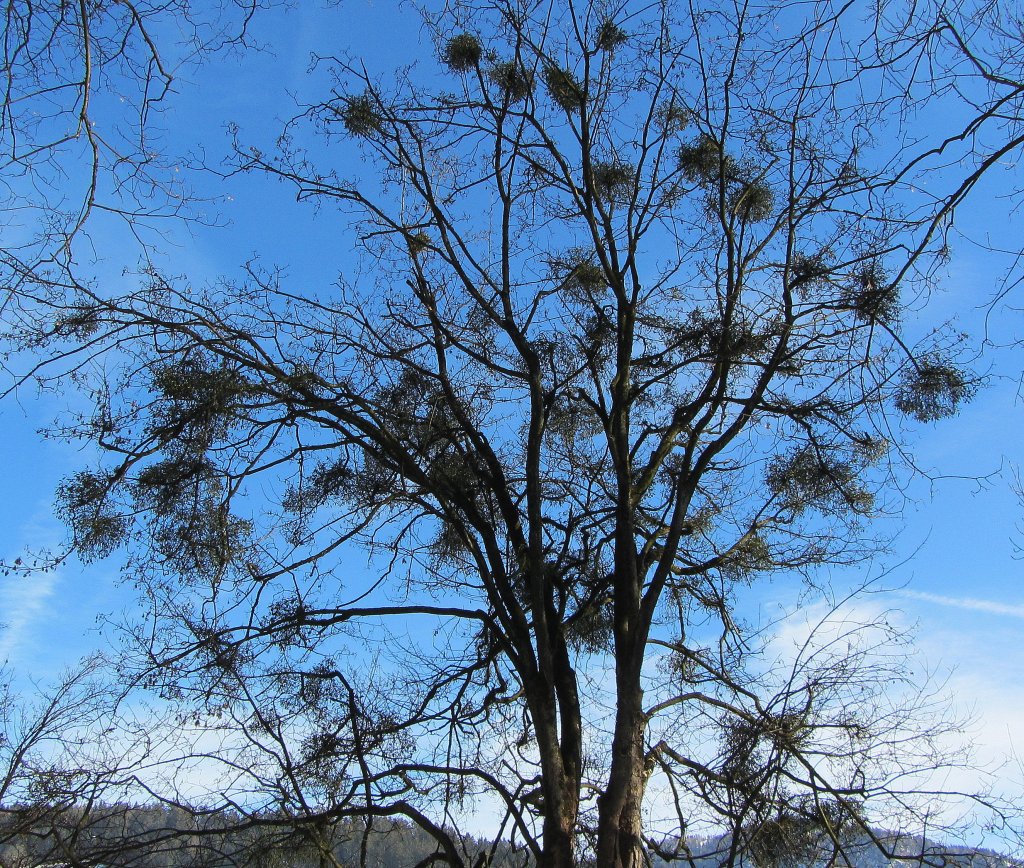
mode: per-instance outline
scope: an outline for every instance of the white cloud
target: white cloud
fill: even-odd
[[[1024,603],[1018,604],[989,600],[965,597],[952,597],[922,592],[905,590],[900,593],[902,597],[959,609],[983,612],[991,614],[1015,618],[1024,619]]]
[[[999,849],[1004,843],[983,829],[988,818],[978,804],[954,793],[984,793],[1011,798],[1019,794],[1024,770],[1019,758],[1024,751],[1019,722],[1024,720],[1024,660],[1019,653],[1019,619],[1024,618],[1024,605],[988,599],[949,596],[904,590],[854,597],[835,608],[823,599],[782,609],[770,647],[774,659],[794,667],[814,657],[818,663],[832,655],[850,654],[859,659],[866,677],[877,674],[880,689],[887,695],[886,676],[902,671],[906,675],[891,682],[892,700],[897,707],[903,690],[912,699],[915,688],[922,690],[921,722],[927,724],[931,716],[950,725],[934,745],[952,761],[927,780],[925,787],[950,793],[944,802],[936,796],[929,808],[949,822],[960,816],[967,835]]]
[[[771,639],[770,647],[779,660],[794,664],[810,655],[829,649],[836,654],[856,653],[866,648],[903,644],[913,632],[903,612],[884,605],[884,601],[876,596],[852,597],[835,605],[825,600],[819,600],[799,607],[783,615]]]
[[[10,660],[20,654],[33,635],[38,636],[38,626],[50,613],[51,607],[49,602],[60,580],[60,574],[49,572],[26,576],[11,574],[0,581],[0,623],[4,624],[0,632],[0,661]]]
[[[28,574],[11,573],[0,578],[0,663],[30,664],[34,675],[40,675],[40,651],[44,649],[48,656],[68,641],[66,624],[62,623],[70,613],[78,613],[74,607],[65,605],[61,593],[67,574],[63,567],[55,570],[35,571]],[[33,554],[51,551],[57,547],[63,530],[52,516],[52,506],[38,494],[34,486],[38,480],[32,479],[24,483],[24,490],[13,495],[20,500],[34,504],[22,521],[5,528],[6,534],[0,534],[0,551],[6,553],[4,559],[8,564],[20,558],[30,562],[35,560]],[[73,660],[61,660],[60,668]]]

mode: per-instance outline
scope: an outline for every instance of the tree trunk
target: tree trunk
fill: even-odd
[[[541,761],[542,777],[543,847],[537,868],[576,868],[576,838],[580,799],[581,752],[579,710],[573,684],[569,696],[559,694],[557,703],[563,714],[563,731],[560,739],[554,690],[546,689],[535,694],[530,703]]]
[[[631,474],[627,459],[619,470],[620,500],[617,510],[614,593],[615,621],[614,625],[616,674],[616,715],[608,782],[598,805],[597,865],[601,868],[644,868],[641,808],[646,782],[644,741],[647,721],[644,711],[641,671],[649,626],[642,617],[641,580],[635,540],[634,515],[631,506]],[[619,424],[617,453],[621,456],[629,455],[628,415],[623,409],[617,417]],[[625,390],[616,400],[627,407],[628,379],[628,359],[621,349],[620,369]]]
[[[576,816],[578,809],[571,811],[570,806],[563,804],[557,809],[546,814],[543,826],[543,848],[538,868],[576,868],[575,850]]]
[[[628,697],[621,694],[612,748],[611,766],[606,791],[599,801],[599,814],[597,864],[601,868],[641,868],[645,864],[643,855],[641,806],[648,776],[645,767],[644,738],[646,723],[642,711],[642,692],[637,683]]]
[[[543,778],[543,846],[538,868],[576,868],[576,838],[579,807],[579,782],[568,779],[564,772],[564,764],[561,756],[552,756],[548,762],[541,761],[545,771]]]

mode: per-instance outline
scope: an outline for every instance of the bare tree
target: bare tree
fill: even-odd
[[[293,122],[274,152],[237,146],[238,168],[290,181],[300,197],[335,205],[358,228],[364,259],[322,293],[294,289],[277,273],[250,266],[243,281],[199,290],[152,272],[135,292],[104,295],[85,285],[25,282],[12,317],[14,339],[50,353],[36,375],[57,382],[71,366],[90,383],[96,411],[65,429],[104,448],[110,460],[65,482],[59,504],[80,554],[95,558],[127,544],[129,571],[152,603],[152,620],[132,626],[138,678],[168,698],[219,715],[242,742],[212,752],[243,815],[269,792],[309,830],[336,818],[405,817],[435,838],[436,852],[421,864],[469,864],[452,830],[474,803],[495,812],[497,828],[540,866],[641,866],[652,774],[665,792],[686,792],[673,833],[680,840],[701,805],[733,832],[727,862],[777,853],[780,830],[802,828],[841,857],[848,827],[863,832],[895,804],[914,809],[903,782],[944,762],[937,753],[913,754],[939,730],[907,731],[907,715],[856,699],[858,652],[809,655],[782,682],[760,664],[739,604],[749,583],[859,561],[877,550],[868,532],[903,455],[901,416],[924,423],[954,414],[976,385],[957,363],[957,335],[942,329],[918,338],[901,330],[901,302],[925,292],[944,246],[935,231],[950,200],[923,205],[906,191],[923,151],[898,134],[890,91],[866,100],[870,75],[835,37],[844,20],[748,5],[524,4],[451,4],[427,23],[446,78],[406,71],[386,86],[353,62],[331,59],[332,91]],[[370,552],[370,575],[352,566],[358,544]],[[346,175],[357,146],[371,172]],[[314,152],[302,147],[311,131],[324,137]]]
[[[959,233],[958,209],[978,207],[976,190],[982,181],[997,175],[1001,203],[985,202],[985,212],[994,215],[1002,208],[1007,214],[1019,208],[1022,190],[1018,166],[1024,143],[1024,21],[1014,4],[983,0],[965,3],[881,3],[876,8],[871,37],[849,48],[859,70],[877,71],[909,120],[939,110],[945,119],[939,134],[908,164],[902,176],[929,200],[927,207],[933,211],[932,230],[948,245]],[[1020,283],[1020,250],[1011,244],[1009,250],[983,236],[970,239],[1007,262],[1007,275],[1000,295],[1010,292]],[[978,304],[993,303],[996,295],[978,299]]]
[[[7,291],[37,279],[63,280],[62,273],[93,253],[86,244],[74,247],[91,214],[115,215],[130,233],[138,233],[173,215],[188,212],[190,193],[173,169],[177,155],[166,153],[159,116],[170,101],[177,73],[224,49],[249,47],[248,23],[267,0],[231,0],[222,4],[137,0],[26,3],[11,0],[3,5],[2,44],[0,48],[0,182],[4,239],[0,254],[0,274]]]
[[[0,864],[16,868],[58,864],[84,868],[95,865],[154,866],[245,865],[258,863],[267,841],[254,842],[249,827],[218,804],[218,810],[186,804],[179,787],[196,756],[195,733],[183,720],[135,699],[126,702],[124,686],[107,660],[94,656],[61,676],[53,685],[29,684],[7,671],[0,693]],[[153,788],[171,778],[179,790]],[[281,814],[276,819],[283,828],[289,821]]]
[[[108,803],[123,795],[134,764],[139,761],[138,744],[122,741],[112,751],[109,736],[113,732],[112,717],[117,704],[117,693],[104,676],[104,662],[97,657],[64,674],[52,687],[19,685],[13,673],[6,672],[0,695],[0,844],[5,865],[31,865],[55,862],[82,865],[110,852],[111,840],[95,835],[101,820],[110,820]]]

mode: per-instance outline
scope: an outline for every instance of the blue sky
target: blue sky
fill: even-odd
[[[896,535],[891,555],[848,575],[835,573],[837,585],[884,572],[888,593],[871,598],[869,606],[896,609],[901,623],[918,631],[917,648],[928,667],[949,673],[949,688],[957,703],[976,714],[975,745],[994,760],[1024,748],[1024,665],[1024,561],[1015,559],[1014,539],[1024,542],[1024,509],[1011,489],[1012,467],[1024,463],[1024,404],[1020,396],[1024,354],[1012,347],[989,348],[978,364],[989,376],[987,385],[957,419],[916,428],[910,437],[917,460],[935,476],[910,481],[905,507],[882,525]],[[256,34],[273,45],[266,52],[225,58],[179,80],[172,108],[163,119],[167,147],[185,152],[201,144],[209,156],[227,148],[226,122],[237,119],[249,135],[268,137],[293,108],[288,92],[302,92],[310,50],[358,53],[381,73],[432,49],[418,45],[419,26],[413,11],[388,0],[349,0],[324,12],[307,3],[262,20]],[[237,274],[240,263],[257,254],[265,264],[282,263],[296,280],[316,285],[330,280],[338,257],[315,255],[340,243],[339,217],[296,204],[290,190],[266,181],[232,178],[213,188],[221,198],[215,208],[227,225],[214,231],[169,226],[162,265],[197,282]],[[95,627],[97,616],[130,606],[130,590],[118,587],[115,561],[84,565],[70,561],[49,574],[0,578],[0,657],[22,674],[43,680],[105,640]],[[7,471],[0,486],[0,556],[11,560],[25,550],[59,544],[64,532],[52,515],[53,490],[62,477],[88,463],[84,449],[37,436],[62,404],[59,396],[38,397],[27,391],[0,405],[0,441]],[[985,252],[970,239],[1011,243],[1020,238],[1021,215],[1008,214],[1007,203],[996,198],[1003,179],[995,178],[959,214],[949,272],[926,307],[929,320],[951,318],[978,340],[986,328],[987,308],[1006,263]],[[795,600],[795,580],[779,577],[752,589],[747,616],[757,618],[759,606],[768,617]],[[999,343],[1024,334],[1024,315],[1001,306],[987,322]],[[118,280],[123,263],[101,255],[108,279]],[[105,230],[98,226],[95,236],[102,251]]]

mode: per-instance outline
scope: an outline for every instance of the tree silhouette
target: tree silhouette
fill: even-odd
[[[0,176],[5,202],[0,208],[6,235],[0,251],[0,272],[7,292],[38,280],[66,281],[65,273],[81,263],[82,251],[74,245],[92,217],[115,217],[134,234],[175,215],[198,216],[190,206],[191,194],[176,171],[175,155],[166,154],[159,115],[168,107],[176,76],[230,47],[249,47],[248,27],[253,16],[269,3],[265,0],[234,0],[212,7],[183,0],[159,3],[130,0],[83,2],[8,3],[4,8],[0,55]]]
[[[870,70],[855,69],[826,24],[752,5],[460,4],[426,20],[440,66],[403,71],[387,86],[353,62],[331,59],[332,91],[291,123],[273,151],[236,144],[237,171],[266,173],[294,185],[299,197],[335,206],[358,231],[362,254],[335,285],[314,293],[254,264],[241,282],[199,288],[152,271],[136,291],[106,294],[82,283],[25,282],[14,317],[14,337],[49,354],[36,375],[85,379],[96,407],[66,430],[101,446],[109,460],[64,482],[58,499],[78,553],[89,559],[126,546],[129,573],[152,602],[152,620],[134,625],[136,678],[236,735],[209,758],[231,772],[220,792],[253,818],[263,803],[306,822],[404,817],[435,838],[437,864],[470,864],[452,826],[474,802],[495,813],[498,829],[543,866],[645,864],[651,790],[678,808],[670,838],[683,847],[688,825],[708,815],[733,830],[727,862],[769,863],[783,851],[825,841],[839,859],[850,828],[862,831],[894,805],[914,809],[912,782],[937,763],[938,723],[913,730],[880,692],[863,696],[874,665],[847,636],[781,670],[758,660],[759,633],[739,613],[749,584],[855,562],[876,551],[867,529],[903,455],[901,416],[927,423],[953,414],[974,393],[975,379],[958,365],[958,334],[942,328],[918,338],[901,330],[901,303],[925,293],[943,246],[933,229],[948,201],[925,209],[905,194],[919,154],[896,134],[889,93],[869,101]],[[357,545],[369,552],[370,573],[353,566]]]

